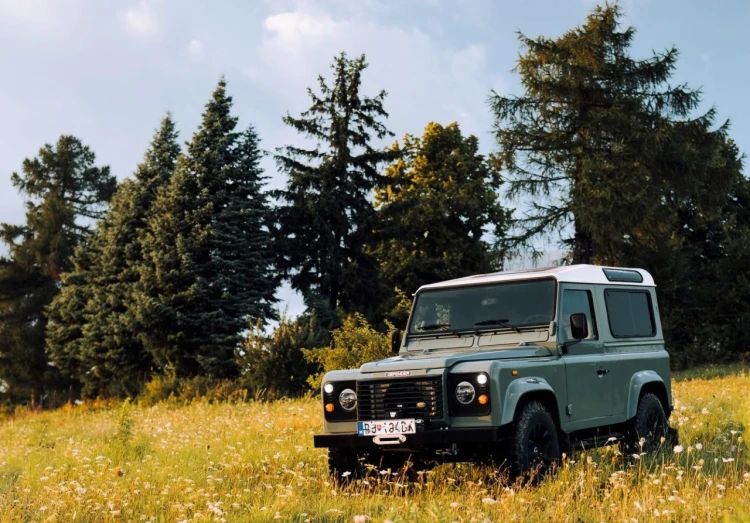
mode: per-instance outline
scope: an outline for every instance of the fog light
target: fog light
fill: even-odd
[[[481,405],[485,405],[488,403],[489,399],[487,395],[485,394],[483,394],[478,397],[478,403]]]
[[[327,403],[325,406],[325,408],[326,412],[331,413],[334,411],[334,404],[332,403]]]

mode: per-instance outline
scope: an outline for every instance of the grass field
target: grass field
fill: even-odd
[[[147,407],[126,404],[112,408],[85,405],[52,412],[22,414],[0,422],[0,521],[376,521],[595,521],[750,521],[750,469],[742,427],[750,425],[750,375],[739,368],[688,374],[674,382],[675,410],[671,422],[680,429],[681,448],[667,449],[655,456],[623,461],[614,447],[567,457],[560,471],[537,487],[506,484],[491,468],[469,465],[443,465],[411,484],[386,474],[342,489],[328,479],[325,452],[312,447],[312,434],[321,429],[319,402],[312,399],[266,403],[163,405]]]

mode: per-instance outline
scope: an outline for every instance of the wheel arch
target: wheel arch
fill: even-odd
[[[557,398],[552,388],[547,381],[541,378],[523,378],[513,381],[508,387],[504,399],[500,425],[506,425],[512,423],[520,411],[524,406],[533,401],[538,401],[546,407],[559,430],[561,426],[561,422],[559,408]]]
[[[667,419],[669,418],[671,411],[666,385],[660,376],[655,371],[648,370],[635,373],[630,381],[628,390],[627,413],[627,419],[633,419],[637,412],[639,402],[642,396],[647,393],[653,393],[660,401]]]

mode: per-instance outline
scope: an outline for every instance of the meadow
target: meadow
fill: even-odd
[[[750,521],[750,466],[743,427],[750,426],[750,374],[740,367],[679,374],[673,385],[676,408],[670,422],[680,430],[680,445],[651,456],[621,456],[615,446],[566,456],[558,472],[537,486],[510,484],[491,467],[465,464],[443,465],[411,482],[381,470],[366,480],[342,487],[328,477],[325,450],[312,448],[312,435],[321,428],[320,403],[314,398],[265,402],[212,403],[197,400],[188,405],[167,402],[147,407],[127,402],[118,405],[86,404],[49,412],[22,412],[0,422],[0,521],[292,521],[401,522],[422,521],[473,522],[496,521],[625,521]]]

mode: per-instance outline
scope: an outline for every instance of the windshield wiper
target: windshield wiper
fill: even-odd
[[[475,326],[490,326],[497,325],[508,328],[515,331],[520,333],[520,329],[517,326],[509,324],[509,319],[489,319],[481,321],[474,323]]]
[[[442,323],[435,323],[437,324],[433,324],[425,325],[420,327],[416,327],[416,330],[423,331],[445,330],[447,330],[450,328],[450,324]]]

